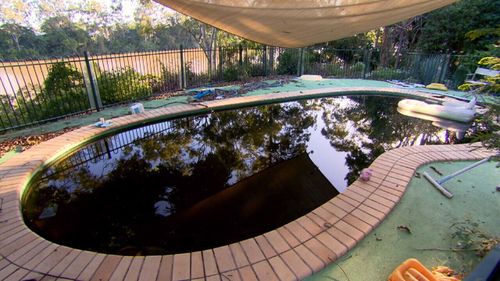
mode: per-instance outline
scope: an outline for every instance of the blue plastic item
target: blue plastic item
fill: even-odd
[[[205,90],[197,93],[194,97],[194,99],[200,99],[205,96],[213,93],[213,90],[211,89],[209,90]]]
[[[463,281],[496,281],[500,280],[500,243],[494,248],[493,248],[487,256],[483,259],[479,265],[474,268],[474,271],[469,274]]]

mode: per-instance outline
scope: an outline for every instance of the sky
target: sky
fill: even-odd
[[[69,9],[73,9],[78,10],[78,7],[85,6],[98,6],[103,8],[111,14],[113,9],[111,8],[121,2],[121,10],[117,13],[115,18],[122,23],[129,23],[134,22],[134,14],[137,9],[141,7],[139,0],[58,0],[0,0],[0,23],[8,21],[30,26],[36,30],[39,30],[41,23],[46,19],[38,13],[40,6],[47,7],[48,10],[59,10],[63,13]],[[152,9],[147,13],[160,22],[161,22],[164,14],[176,12],[151,0],[151,5]],[[78,16],[72,19],[79,20]]]

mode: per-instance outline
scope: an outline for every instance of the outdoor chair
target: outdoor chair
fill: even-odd
[[[498,75],[500,75],[500,71],[477,67],[477,68],[474,73],[472,73],[468,74],[464,83],[468,84],[472,87],[470,91],[468,92],[470,93],[464,96],[468,98],[472,96],[485,103],[485,99],[483,95],[478,95],[478,93],[483,87],[488,85],[489,83],[485,81],[481,81],[480,78],[485,76],[494,77]],[[479,77],[476,76],[481,76]]]
[[[477,75],[494,77],[495,76],[500,74],[500,71],[492,70],[484,68],[478,67],[477,68],[474,73],[471,73],[467,75],[465,83],[476,85],[485,85],[488,83],[481,81],[475,79],[477,79],[476,77]]]

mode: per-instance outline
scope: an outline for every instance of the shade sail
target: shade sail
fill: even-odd
[[[425,13],[452,3],[457,0],[298,0],[155,0],[155,1],[210,25],[250,40],[274,46],[289,47],[301,47],[351,36],[366,31],[398,22],[411,17]]]

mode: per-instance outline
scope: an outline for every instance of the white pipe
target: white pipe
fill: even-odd
[[[444,177],[439,180],[435,181],[439,184],[442,184],[447,181],[454,177],[467,171],[485,162],[490,161],[488,160],[492,157],[491,156],[484,159],[462,169],[454,173]]]
[[[444,195],[448,198],[451,199],[453,196],[453,194],[446,189],[433,179],[427,172],[423,172],[423,176],[437,189]]]

